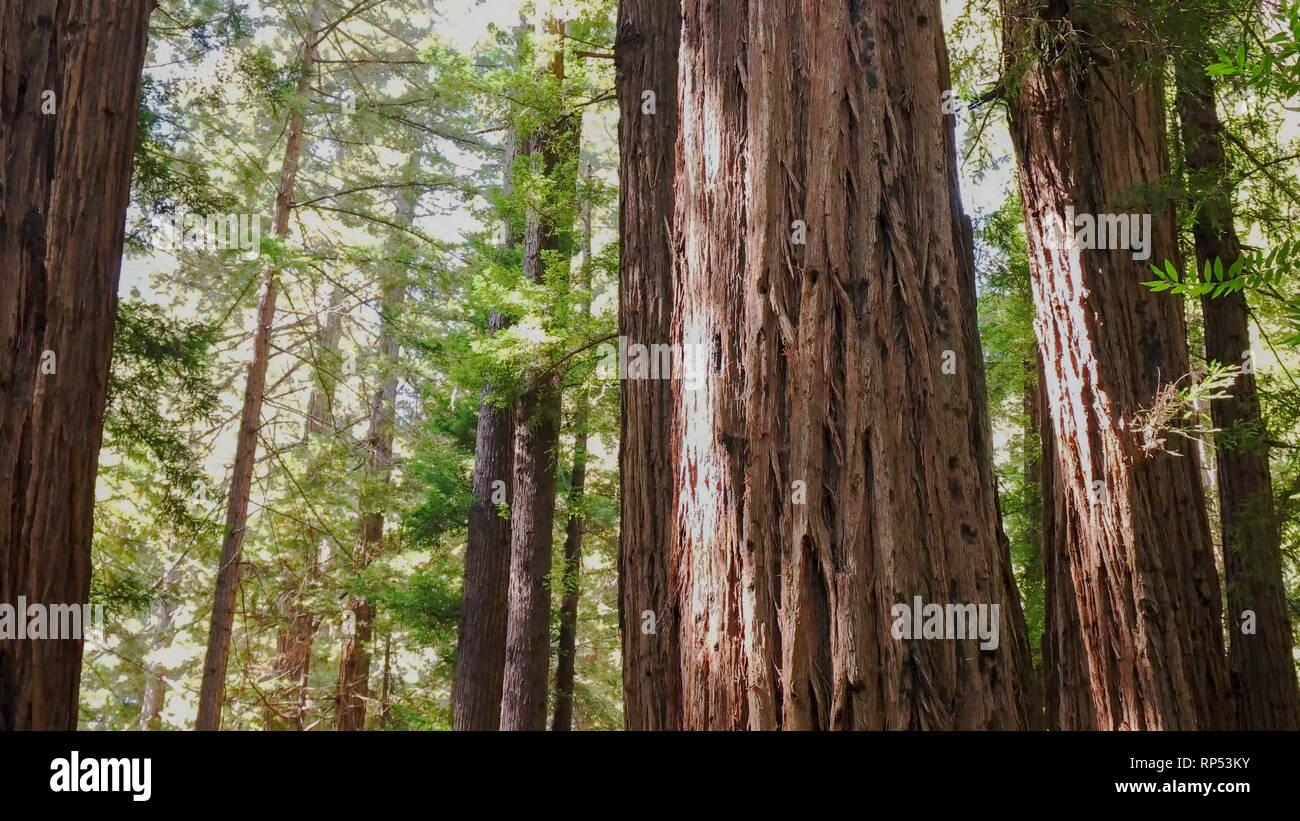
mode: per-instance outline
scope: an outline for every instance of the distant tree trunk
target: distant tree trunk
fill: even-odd
[[[1267,442],[1259,405],[1248,324],[1249,312],[1245,294],[1230,290],[1221,296],[1203,295],[1201,302],[1204,316],[1206,359],[1244,367],[1228,397],[1209,403],[1215,428],[1224,432],[1216,436],[1217,478],[1229,617],[1229,668],[1237,727],[1243,730],[1300,730],[1300,701],[1292,655],[1292,632],[1282,572],[1279,525],[1274,508]],[[1198,202],[1192,229],[1199,271],[1219,260],[1226,272],[1241,255],[1230,194],[1221,187],[1230,176],[1223,146],[1222,125],[1216,112],[1214,82],[1202,69],[1210,60],[1203,50],[1196,48],[1180,56],[1177,72],[1177,98],[1186,164]],[[1243,613],[1254,613],[1254,633],[1243,632]]]
[[[550,593],[547,583],[551,565],[562,375],[558,370],[525,390],[516,407],[514,439],[514,477],[511,502],[511,551],[507,622],[500,725],[502,730],[545,730],[548,690]],[[560,189],[574,189],[580,139],[581,113],[568,113],[540,129],[534,137],[534,150],[542,156],[542,173]],[[529,220],[525,239],[524,276],[533,283],[543,283],[547,259],[556,251],[567,261],[572,220],[543,208]],[[564,83],[564,47],[561,41],[551,55],[549,70],[559,85]],[[563,39],[564,23],[549,19],[543,24],[553,36]]]
[[[273,677],[270,696],[272,700],[265,711],[264,725],[267,730],[303,730],[306,722],[307,694],[310,663],[316,628],[316,621],[313,615],[300,607],[293,591],[284,593],[281,600],[281,614],[284,624],[278,628],[276,653],[273,665]]]
[[[564,551],[564,586],[560,620],[560,630],[557,654],[556,699],[552,730],[567,731],[572,730],[576,638],[584,524],[584,518],[580,509],[584,495],[587,454],[587,409],[583,403],[575,413],[575,446],[571,476],[570,506],[575,512],[571,513],[567,524]]]
[[[496,500],[512,500],[514,411],[494,402],[493,386],[485,383],[480,399],[476,435],[471,506],[469,516],[457,662],[452,688],[453,729],[488,731],[499,729],[506,639],[506,610],[510,563],[510,519],[499,514]],[[503,159],[505,194],[511,193],[516,144],[511,137]],[[488,322],[488,332],[492,335],[508,326],[507,319],[499,311],[492,310]],[[507,235],[505,244],[512,247],[520,238]]]
[[[148,663],[144,690],[141,699],[141,709],[137,729],[144,731],[156,731],[162,728],[162,714],[168,687],[166,679],[167,667],[157,660]],[[152,649],[156,651],[169,645],[168,637],[172,626],[175,606],[170,599],[170,589],[174,581],[170,572],[164,580],[160,593],[161,599],[154,609],[155,625],[152,631]]]
[[[389,718],[391,693],[390,685],[391,673],[391,634],[385,636],[384,663],[382,677],[379,725],[380,730],[387,730]]]
[[[675,380],[671,448],[675,480],[669,593],[676,598],[682,727],[693,729],[1013,729],[1031,726],[1032,672],[1007,543],[997,511],[975,304],[969,225],[959,207],[953,122],[942,112],[949,71],[938,0],[917,5],[882,0],[810,4],[791,0],[684,0],[680,58],[671,344],[704,365],[696,384]],[[934,641],[900,632],[899,604],[911,608],[917,597],[932,607],[969,605],[1000,621],[984,648],[972,627]]]
[[[1053,460],[1047,555],[1049,635],[1067,636],[1078,623],[1080,643],[1050,642],[1048,710],[1061,729],[1210,729],[1230,725],[1218,581],[1196,454],[1146,453],[1133,426],[1139,411],[1151,407],[1158,389],[1189,373],[1185,326],[1179,301],[1151,292],[1139,283],[1150,278],[1148,264],[1131,251],[1070,248],[1052,236],[1052,224],[1064,225],[1067,205],[1089,216],[1151,210],[1141,199],[1141,187],[1158,184],[1168,169],[1162,88],[1123,8],[1027,0],[1004,0],[1006,61],[1017,69],[1009,108],[1026,218],[1038,341],[1043,362]],[[1179,260],[1172,208],[1152,214],[1149,248],[1153,261]]]
[[[161,714],[164,707],[167,686],[165,676],[165,669],[160,663],[154,662],[149,665],[146,682],[141,701],[141,712],[138,725],[138,729],[142,731],[157,731],[162,729],[162,723]]]
[[[367,449],[369,457],[359,501],[359,536],[353,564],[354,573],[363,571],[381,553],[386,507],[384,495],[391,477],[398,383],[396,364],[400,355],[400,347],[394,325],[405,301],[405,270],[401,270],[385,282],[381,297],[381,326],[377,343],[383,377],[371,399]],[[355,630],[345,641],[340,662],[338,708],[336,714],[336,730],[363,730],[369,693],[370,652],[374,615],[373,605],[363,596],[351,595],[348,604]],[[418,195],[415,189],[406,189],[398,206],[399,222],[410,222],[414,217]],[[415,174],[418,169],[413,163],[409,170]]]
[[[626,345],[664,343],[669,339],[673,304],[670,226],[675,207],[674,172],[678,126],[677,63],[682,22],[678,3],[655,0],[623,0],[619,3],[616,51],[620,126],[620,249],[619,328]],[[632,731],[681,728],[679,660],[676,653],[677,614],[672,595],[672,563],[669,557],[674,478],[669,448],[673,394],[669,380],[621,380],[619,617],[622,646],[625,725]]]
[[[252,358],[250,362],[227,503],[225,533],[218,571],[208,645],[205,657],[196,725],[197,730],[216,730],[220,728],[235,602],[240,580],[243,542],[264,398],[272,332],[278,291],[277,272],[273,266],[267,266],[258,314]],[[304,122],[304,113],[296,108],[290,117],[275,207],[273,234],[278,237],[287,236],[297,176]],[[310,90],[315,54],[313,39],[321,20],[320,5],[314,4],[309,18],[310,22],[298,55],[298,96],[305,97]]]
[[[582,563],[582,550],[585,518],[582,507],[585,494],[588,436],[587,429],[589,410],[586,396],[580,393],[576,398],[573,418],[574,448],[568,504],[569,513],[564,550],[564,575],[557,659],[555,708],[551,730],[568,731],[572,730],[576,639]],[[592,228],[590,206],[584,212],[583,238],[585,242],[583,288],[589,292],[591,288],[590,270],[592,246]],[[590,300],[584,302],[580,313],[590,317]]]
[[[90,592],[92,513],[136,131],[141,77],[152,1],[146,0],[0,0],[0,265],[0,532],[0,601],[17,606],[20,595],[32,603],[87,603]],[[83,641],[0,640],[0,730],[75,730]]]
[[[302,730],[306,724],[310,665],[318,618],[306,608],[304,600],[308,587],[319,579],[318,546],[323,531],[313,525],[307,525],[303,540],[303,573],[297,578],[291,579],[280,600],[281,620],[277,627],[277,652],[273,662],[271,705],[266,706],[264,726],[269,730]],[[319,322],[312,362],[315,385],[310,393],[304,429],[304,444],[310,455],[308,465],[300,484],[307,494],[325,492],[320,475],[322,467],[317,438],[331,436],[335,430],[334,404],[341,356],[338,351],[342,328],[339,308],[344,298],[344,292],[336,286],[330,295],[323,322]]]

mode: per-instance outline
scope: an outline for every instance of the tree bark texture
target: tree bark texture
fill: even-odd
[[[665,637],[680,673],[680,701],[667,710],[689,729],[1012,729],[1032,722],[1032,668],[1008,548],[998,517],[975,307],[970,229],[958,203],[955,140],[940,98],[949,78],[938,3],[683,0],[680,50],[669,339],[680,351],[701,353],[708,371],[699,388],[674,380],[669,422],[672,493],[667,576],[673,633]],[[894,637],[894,605],[998,605],[998,646],[981,650],[974,635],[936,640]]]
[[[1150,261],[1179,261],[1172,208],[1146,202],[1142,188],[1155,184],[1169,168],[1160,74],[1138,42],[1130,12],[1110,5],[1008,0],[1005,4],[1007,62],[1015,83],[1009,94],[1012,135],[1020,166],[1020,188],[1025,210],[1038,343],[1043,364],[1051,459],[1047,545],[1049,651],[1048,713],[1059,729],[1215,729],[1230,724],[1217,573],[1195,449],[1188,444],[1181,455],[1143,449],[1136,421],[1162,387],[1189,373],[1185,323],[1179,302],[1139,284],[1151,278],[1148,265],[1131,250],[1082,249],[1053,236],[1052,225],[1065,225],[1069,205],[1079,214],[1151,213]]]
[[[139,105],[139,92],[152,2],[148,0],[3,0],[0,4],[0,404],[0,602],[80,605],[89,601],[94,496]],[[0,730],[75,730],[83,641],[0,640]]]
[[[655,0],[622,0],[619,5],[616,49],[620,126],[620,267],[619,328],[628,345],[662,343],[669,339],[672,310],[672,252],[670,237],[675,198],[673,181],[678,124],[677,63],[682,19],[678,3]],[[669,447],[673,398],[669,380],[621,380],[620,455],[619,617],[622,645],[625,722],[629,730],[677,729],[681,727],[679,662],[676,650],[676,607],[672,599],[672,569],[669,552],[674,477]]]

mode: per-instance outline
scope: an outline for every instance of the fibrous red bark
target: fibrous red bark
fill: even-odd
[[[32,603],[78,605],[88,602],[94,493],[109,368],[139,103],[139,91],[152,3],[147,0],[3,0],[0,4],[0,556],[0,600],[17,607],[20,596]],[[82,640],[52,641],[0,640],[0,729],[76,729]]]
[[[664,637],[680,673],[680,718],[683,728],[813,729],[1018,728],[1029,726],[1032,700],[1029,655],[1007,545],[999,523],[975,313],[969,225],[959,206],[953,126],[942,109],[948,69],[937,1],[916,6],[886,2],[803,3],[684,0],[680,46],[670,329],[667,341],[706,364],[702,385],[674,381],[669,426],[673,502],[666,575],[675,632]],[[893,636],[894,605],[928,602],[1000,607],[997,647],[981,648],[973,635],[934,640]],[[643,564],[657,557],[648,551],[629,558]]]
[[[624,0],[619,4],[616,52],[620,124],[620,265],[619,329],[629,345],[668,341],[672,311],[670,230],[675,198],[673,179],[678,124],[676,80],[681,21],[678,4],[651,0]],[[622,642],[624,710],[628,730],[676,729],[680,727],[680,676],[676,648],[676,606],[669,595],[672,588],[669,548],[673,478],[669,447],[672,401],[672,384],[665,380],[621,380],[619,617]]]
[[[1185,326],[1180,304],[1139,284],[1151,278],[1147,263],[1130,249],[1089,248],[1063,240],[1053,229],[1068,220],[1067,206],[1084,215],[1142,212],[1152,215],[1147,241],[1152,260],[1180,262],[1171,207],[1148,204],[1141,194],[1168,170],[1162,87],[1150,55],[1141,45],[1131,12],[1110,5],[1008,0],[1003,3],[1012,134],[1019,161],[1021,197],[1025,208],[1038,341],[1050,424],[1052,493],[1047,499],[1048,636],[1048,712],[1056,727],[1067,729],[1186,729],[1222,727],[1230,723],[1218,584],[1197,456],[1190,446],[1180,455],[1146,451],[1135,427],[1141,411],[1152,407],[1156,391],[1189,373]]]

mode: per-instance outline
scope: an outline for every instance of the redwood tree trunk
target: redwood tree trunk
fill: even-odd
[[[265,712],[264,727],[269,730],[304,730],[307,704],[307,686],[316,627],[315,617],[301,608],[291,593],[286,593],[282,601],[282,617],[285,623],[277,631],[277,645],[273,668],[274,675],[269,694],[272,699]]]
[[[506,635],[506,609],[510,564],[510,518],[499,515],[496,498],[508,504],[512,498],[514,410],[493,402],[493,385],[485,384],[480,399],[476,435],[471,505],[469,515],[460,625],[457,647],[457,664],[452,687],[453,729],[489,731],[499,729]],[[503,158],[505,194],[511,193],[516,142],[511,138]],[[492,310],[488,323],[488,333],[495,333],[508,326],[502,313]],[[507,237],[506,243],[513,247],[519,237]]]
[[[1216,436],[1216,467],[1229,617],[1229,670],[1237,727],[1244,730],[1300,730],[1300,703],[1292,654],[1292,632],[1282,573],[1279,525],[1274,507],[1267,446],[1250,352],[1249,311],[1244,292],[1230,291],[1221,296],[1204,295],[1201,301],[1204,317],[1206,358],[1227,365],[1252,365],[1239,375],[1229,398],[1211,401],[1212,422],[1222,433]],[[1226,271],[1241,255],[1229,193],[1220,187],[1229,176],[1212,80],[1201,66],[1210,61],[1199,48],[1181,56],[1177,74],[1177,94],[1186,164],[1198,204],[1192,228],[1199,271],[1218,260]],[[1254,611],[1254,633],[1243,632],[1243,612]]]
[[[560,629],[557,654],[555,709],[551,728],[554,732],[572,730],[576,640],[582,561],[582,548],[585,518],[582,509],[585,492],[588,435],[587,430],[589,407],[586,396],[580,393],[575,399],[574,422],[574,450],[568,502],[569,513],[564,548],[563,595],[560,616]],[[590,271],[592,243],[592,229],[590,205],[584,213],[583,235],[585,243],[583,259],[584,270],[583,289],[589,293],[591,289]],[[582,310],[583,316],[590,317],[590,301],[585,301]]]
[[[140,83],[152,3],[147,0],[0,0],[0,261],[0,600],[17,606],[20,595],[32,603],[82,604],[89,600],[94,493],[138,113]],[[42,641],[0,640],[0,729],[75,730],[82,654],[81,640]],[[53,373],[42,373],[43,352],[54,354]],[[46,101],[55,106],[52,114],[41,111]]]
[[[226,511],[226,525],[217,577],[208,643],[204,665],[196,725],[197,730],[216,730],[220,728],[236,596],[240,581],[242,553],[264,396],[278,290],[277,271],[268,265],[258,314],[252,358],[249,365]],[[304,122],[303,112],[296,108],[290,118],[275,207],[273,234],[279,238],[287,235],[297,176]],[[299,56],[297,94],[304,98],[310,89],[312,69],[315,57],[313,38],[320,21],[320,6],[314,4]]]
[[[556,731],[568,731],[572,729],[576,638],[584,525],[584,519],[580,509],[584,495],[587,453],[587,437],[586,433],[587,409],[582,404],[575,415],[575,443],[569,500],[571,512],[566,528],[566,538],[564,546],[564,586],[560,617],[560,628],[557,656],[555,708],[551,730]]]
[[[544,730],[546,726],[549,656],[550,591],[547,582],[552,562],[554,509],[562,375],[557,372],[528,387],[517,404],[514,437],[514,476],[511,503],[511,549],[507,623],[500,726],[504,730]],[[569,113],[546,125],[534,137],[534,150],[542,156],[542,173],[559,188],[575,189],[581,120],[581,114]],[[524,276],[535,284],[543,283],[547,258],[556,259],[552,252],[569,251],[572,217],[558,214],[543,206],[528,225],[524,251]],[[564,79],[564,49],[560,45],[551,57],[549,71],[562,86]],[[552,34],[563,36],[563,22],[548,20],[545,24]],[[568,261],[566,252],[558,258]]]
[[[675,380],[671,428],[674,509],[668,533],[684,728],[885,729],[1024,728],[1031,722],[1032,670],[1007,545],[998,519],[975,309],[969,229],[958,200],[953,126],[941,110],[948,69],[938,1],[920,3],[684,0],[680,59],[671,343],[708,363],[701,386]],[[997,645],[981,650],[975,635],[930,639],[894,635],[896,604],[912,605],[916,596],[931,605],[998,605]]]
[[[681,21],[678,3],[655,0],[623,0],[619,4],[616,51],[620,125],[620,267],[619,328],[628,345],[668,342],[672,312],[672,251],[669,233],[675,200],[673,180],[678,123],[677,66]],[[673,402],[671,383],[665,380],[621,380],[619,601],[625,721],[629,730],[677,729],[681,727],[679,663],[676,650],[676,605],[671,596],[672,583],[669,547],[674,477],[668,446]]]
[[[1162,90],[1122,8],[1031,0],[1005,0],[1007,63],[1018,68],[1009,106],[1027,228],[1038,337],[1052,444],[1052,495],[1049,499],[1047,632],[1064,640],[1048,644],[1049,713],[1063,729],[1186,729],[1223,727],[1230,723],[1217,575],[1195,448],[1183,446],[1183,455],[1144,451],[1133,423],[1139,412],[1152,406],[1157,389],[1189,373],[1186,332],[1180,304],[1139,284],[1150,277],[1148,265],[1130,251],[1069,248],[1051,235],[1052,221],[1065,222],[1067,205],[1080,214],[1151,212],[1139,193],[1168,170]],[[1179,260],[1172,209],[1166,207],[1151,215],[1150,261]],[[1079,624],[1078,643],[1068,639],[1073,624]]]
[[[499,728],[506,633],[506,606],[510,561],[510,519],[500,515],[493,498],[497,489],[508,503],[513,497],[512,409],[493,404],[491,386],[485,385],[480,401],[476,435],[475,460],[472,484],[473,499],[469,516],[457,665],[453,685],[453,727],[457,730],[495,730]],[[507,325],[499,312],[493,311],[489,320],[489,331],[496,332]]]

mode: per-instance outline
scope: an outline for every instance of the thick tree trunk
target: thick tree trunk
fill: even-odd
[[[152,1],[144,0],[0,0],[0,309],[0,601],[76,605],[88,602],[94,493],[138,113],[140,84]],[[83,644],[80,639],[52,641],[0,640],[0,729],[75,730]]]
[[[491,386],[485,385],[480,399],[472,485],[473,499],[470,511],[456,673],[453,682],[453,725],[455,730],[496,730],[499,726],[506,632],[506,607],[510,560],[510,519],[499,515],[493,496],[511,501],[513,476],[512,442],[513,410],[493,404]],[[489,330],[496,333],[507,325],[501,314],[493,310],[489,320]]]
[[[620,111],[620,333],[628,345],[668,342],[672,312],[672,251],[669,229],[675,205],[673,180],[678,127],[677,64],[682,18],[677,4],[653,0],[622,0],[618,6],[617,83]],[[679,662],[676,649],[677,623],[669,554],[674,478],[669,448],[673,396],[671,381],[621,379],[620,476],[619,618],[622,641],[624,708],[628,730],[676,729],[681,727]]]
[[[489,731],[499,729],[506,634],[506,609],[510,564],[510,519],[499,514],[497,501],[512,501],[514,410],[493,402],[493,386],[486,383],[481,393],[477,423],[472,488],[473,499],[469,514],[457,662],[452,688],[453,729]],[[512,136],[505,150],[503,190],[510,195],[517,144]],[[507,327],[508,321],[495,309],[489,315],[488,330],[491,335]],[[512,247],[520,237],[508,236],[505,243]]]
[[[514,479],[512,484],[510,577],[500,727],[504,730],[545,730],[548,691],[550,592],[547,581],[551,569],[562,376],[558,371],[527,388],[517,404],[514,437]],[[544,126],[534,137],[534,150],[542,156],[542,173],[559,189],[575,190],[580,140],[581,114],[571,112]],[[553,252],[569,252],[572,219],[543,209],[528,223],[524,252],[524,276],[535,284],[543,283],[548,258],[554,259]],[[564,47],[560,42],[550,60],[549,71],[561,86],[564,80]],[[563,39],[563,23],[550,19],[544,24],[551,34]]]
[[[1155,185],[1168,169],[1162,90],[1121,9],[1021,0],[1005,0],[1007,64],[1017,67],[1010,108],[1027,224],[1036,325],[1052,439],[1052,507],[1048,522],[1048,634],[1067,638],[1073,624],[1079,624],[1079,646],[1066,638],[1049,644],[1049,710],[1058,728],[1139,729],[1217,728],[1230,724],[1218,584],[1196,453],[1188,447],[1183,455],[1144,452],[1133,424],[1140,410],[1151,407],[1157,390],[1189,372],[1185,327],[1179,302],[1142,287],[1150,269],[1131,251],[1078,249],[1054,237],[1050,226],[1065,224],[1069,205],[1079,214],[1149,212],[1152,206],[1132,204],[1142,186]],[[1166,207],[1152,216],[1148,240],[1153,262],[1178,259],[1173,215]]]
[[[383,376],[380,385],[371,398],[367,446],[369,457],[359,501],[359,535],[352,570],[356,573],[363,571],[381,552],[384,532],[385,494],[391,477],[398,383],[396,364],[400,355],[400,347],[394,325],[405,301],[405,271],[399,268],[383,288],[381,298],[381,328],[377,343]],[[363,596],[353,595],[347,600],[356,631],[345,640],[340,663],[338,708],[336,714],[336,730],[364,730],[371,658],[369,649],[374,618],[373,605]],[[397,210],[400,222],[409,222],[414,218],[417,195],[413,189],[404,194]]]
[[[1244,730],[1300,730],[1300,701],[1292,655],[1292,632],[1282,573],[1279,524],[1274,508],[1268,454],[1250,350],[1249,311],[1244,292],[1230,291],[1221,296],[1204,295],[1201,302],[1204,316],[1206,359],[1243,368],[1228,398],[1210,402],[1214,426],[1223,432],[1216,436],[1217,479],[1229,617],[1229,670],[1237,727]],[[1226,271],[1241,256],[1230,195],[1219,186],[1229,177],[1212,78],[1204,73],[1201,49],[1194,49],[1180,58],[1177,73],[1177,94],[1186,164],[1198,202],[1192,229],[1199,271],[1218,260]],[[1243,613],[1253,611],[1253,633],[1243,631]]]
[[[680,60],[671,344],[706,364],[701,385],[676,380],[671,424],[675,503],[670,528],[671,594],[675,594],[682,725],[687,728],[884,729],[1025,728],[1031,722],[1032,673],[1007,544],[999,523],[976,322],[969,227],[959,207],[953,126],[941,109],[949,73],[938,0],[917,6],[884,1],[823,3],[684,0]],[[982,607],[989,625],[996,605],[999,624],[983,648],[973,628],[930,640],[900,632],[897,605],[912,606],[918,596],[926,605]]]
[[[243,544],[269,361],[271,337],[278,291],[277,271],[268,265],[258,314],[252,357],[249,367],[227,503],[225,535],[218,570],[208,645],[205,657],[196,725],[197,730],[216,730],[220,728],[235,602],[240,579]],[[275,207],[273,234],[279,238],[287,235],[297,176],[304,122],[303,111],[295,109],[290,118]],[[320,6],[314,4],[298,61],[299,79],[296,93],[303,98],[309,92],[315,55],[313,39],[320,22]]]
[[[1042,528],[1041,551],[1044,575],[1044,627],[1042,643],[1042,673],[1046,727],[1081,730],[1097,730],[1091,705],[1090,683],[1086,673],[1078,606],[1075,598],[1066,540],[1059,532],[1060,508],[1065,497],[1056,475],[1057,456],[1049,406],[1045,393],[1043,364],[1040,357],[1038,364],[1038,409],[1037,428],[1041,444],[1040,489],[1042,504]]]

